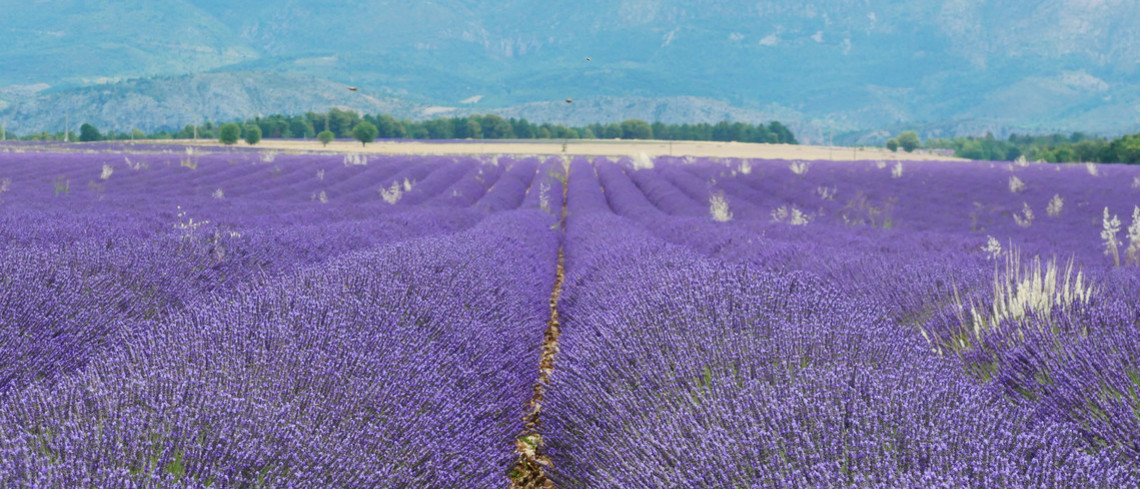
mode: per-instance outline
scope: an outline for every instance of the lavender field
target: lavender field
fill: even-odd
[[[1140,486],[1140,166],[971,162],[853,162],[678,158],[315,155],[154,147],[144,154],[121,146],[89,146],[86,152],[11,144],[0,153],[0,488],[110,487],[771,488],[1115,488]]]

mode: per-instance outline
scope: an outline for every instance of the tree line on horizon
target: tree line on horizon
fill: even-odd
[[[66,140],[81,141],[148,139],[220,139],[223,125],[237,124],[240,139],[259,131],[256,138],[327,139],[330,134],[333,139],[357,138],[357,127],[366,124],[375,129],[375,139],[449,140],[464,139],[643,139],[799,144],[791,130],[778,121],[756,124],[723,121],[718,123],[672,124],[631,119],[622,122],[594,123],[581,126],[531,122],[523,118],[505,118],[492,114],[437,118],[420,121],[398,119],[386,114],[366,114],[362,116],[356,112],[334,108],[327,112],[311,112],[291,116],[278,114],[222,124],[208,122],[198,125],[187,125],[181,130],[146,133],[137,129],[127,132],[103,132],[91,124],[82,124],[79,134],[69,133]],[[63,133],[40,132],[23,136],[22,140],[56,141],[65,139]]]
[[[1140,164],[1140,133],[1125,135],[1110,139],[1077,131],[1071,134],[1027,135],[1012,134],[1006,139],[999,139],[988,133],[982,137],[973,136],[949,138],[934,138],[922,143],[915,131],[906,131],[886,142],[885,147],[893,151],[902,148],[909,152],[919,148],[953,150],[955,156],[973,160],[996,161],[1015,161],[1023,157],[1027,160],[1055,163],[1115,163]]]

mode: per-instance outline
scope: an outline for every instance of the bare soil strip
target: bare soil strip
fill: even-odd
[[[517,459],[509,474],[512,489],[552,489],[556,487],[546,476],[545,469],[552,466],[551,460],[543,453],[545,447],[541,432],[541,411],[546,385],[554,369],[560,331],[560,323],[558,305],[564,282],[564,252],[560,245],[556,270],[556,279],[550,299],[550,317],[548,321],[541,352],[538,377],[533,388],[533,396],[527,404],[527,413],[524,419],[524,429],[516,441],[516,449]],[[567,186],[564,182],[563,189],[560,222],[560,231],[565,234],[566,202],[566,194]]]
[[[295,140],[263,139],[256,147],[268,150],[303,153],[357,153],[399,155],[408,154],[431,155],[544,155],[637,157],[643,154],[650,157],[663,156],[684,156],[722,158],[751,158],[785,160],[833,160],[837,161],[868,160],[880,161],[955,160],[959,158],[923,153],[892,152],[881,148],[861,148],[774,144],[698,141],[628,140],[552,140],[435,142],[421,141],[382,141],[362,145],[358,142],[334,141],[325,146],[314,140]],[[167,144],[194,144],[204,146],[218,146],[217,141],[164,140],[152,142]]]

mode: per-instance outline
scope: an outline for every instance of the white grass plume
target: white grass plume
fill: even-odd
[[[383,200],[390,204],[395,204],[399,201],[403,194],[403,188],[399,182],[393,182],[391,186],[387,188],[380,188],[380,194]]]
[[[1023,208],[1021,212],[1012,214],[1017,226],[1025,228],[1030,227],[1034,218],[1034,215],[1031,208],[1027,203],[1023,202]]]
[[[108,180],[113,173],[113,168],[107,164],[102,165],[102,170],[100,178],[102,180]]]
[[[1023,182],[1016,176],[1011,176],[1009,180],[1008,186],[1011,193],[1017,193],[1021,192],[1025,190],[1025,186]]]
[[[323,181],[325,176],[325,169],[321,169],[317,171],[316,176],[319,181]]]
[[[771,215],[774,221],[792,225],[803,226],[808,224],[812,217],[791,205],[784,205],[772,211]]]
[[[413,187],[416,182],[414,180],[410,180],[406,177],[403,182],[403,191],[406,192],[411,191]]]
[[[892,168],[891,173],[893,178],[897,179],[902,177],[904,169],[901,162],[897,162]]]
[[[750,161],[746,160],[742,160],[740,164],[739,173],[745,175],[749,175],[752,171],[752,165]]]
[[[1136,265],[1140,265],[1140,206],[1134,206],[1134,210],[1132,216],[1132,222],[1128,229],[1129,246],[1126,252],[1128,258],[1128,262]]]
[[[801,176],[805,175],[808,171],[810,167],[810,162],[797,160],[790,163],[789,168],[795,175]]]
[[[1055,217],[1059,216],[1062,210],[1063,206],[1063,199],[1058,195],[1060,194],[1055,194],[1048,204],[1046,209],[1047,215],[1051,217]]]
[[[270,163],[274,162],[277,155],[277,152],[261,152],[259,155],[260,161],[264,163]]]
[[[879,169],[884,169],[888,166],[886,161],[879,160],[881,161],[876,161],[876,167]]]
[[[1054,258],[1043,266],[1039,258],[1035,256],[1029,265],[1022,267],[1019,253],[1016,249],[1006,255],[1003,267],[995,266],[993,286],[993,304],[989,309],[979,308],[971,302],[968,319],[965,313],[965,306],[955,292],[958,308],[957,314],[960,324],[969,330],[975,339],[980,341],[984,335],[1002,322],[1007,320],[1018,321],[1031,314],[1048,320],[1056,310],[1066,311],[1076,306],[1087,305],[1096,290],[1093,285],[1087,282],[1079,269],[1073,275],[1073,260],[1069,261],[1062,270]]]
[[[837,194],[837,187],[833,186],[831,187],[827,187],[819,186],[816,190],[816,194],[823,200],[834,200],[834,198]]]
[[[1089,174],[1095,177],[1099,175],[1098,166],[1094,163],[1088,162],[1090,163],[1085,163],[1085,167]]]
[[[343,161],[345,166],[363,166],[367,165],[368,161],[368,156],[364,154],[346,154]]]
[[[632,165],[634,170],[650,169],[654,169],[654,162],[645,152],[641,152],[632,158]]]
[[[1002,255],[1002,245],[997,239],[992,236],[987,236],[987,244],[981,248],[986,253],[989,260],[995,260]]]
[[[1131,187],[1133,189],[1140,189],[1140,177],[1134,177]]]
[[[1120,267],[1120,260],[1118,248],[1120,243],[1116,236],[1120,230],[1121,223],[1117,215],[1110,216],[1108,207],[1105,207],[1103,215],[1103,224],[1101,237],[1104,241],[1105,249],[1105,256],[1113,256],[1114,265]]]
[[[223,189],[219,188],[212,193],[212,198],[216,199],[221,200],[225,198],[225,195]]]
[[[710,196],[709,200],[710,206],[710,213],[714,221],[719,222],[729,222],[733,217],[733,215],[729,208],[727,201],[725,200],[723,192],[716,192]]]
[[[323,190],[318,193],[312,195],[311,199],[319,202],[322,204],[327,204],[329,200],[326,191]]]

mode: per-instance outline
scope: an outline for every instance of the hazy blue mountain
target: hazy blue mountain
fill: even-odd
[[[52,119],[45,111],[77,112],[71,117],[128,118],[114,107],[100,106],[90,85],[150,77],[149,83],[127,82],[103,91],[150,90],[142,95],[174,107],[184,122],[142,117],[135,125],[146,128],[189,122],[195,117],[229,118],[236,99],[255,112],[287,111],[324,100],[304,86],[289,86],[295,80],[324,80],[321,86],[356,85],[375,99],[400,106],[400,116],[421,117],[454,107],[456,113],[493,110],[552,121],[623,118],[627,110],[640,116],[748,119],[776,115],[818,138],[832,130],[843,132],[914,126],[937,132],[1076,129],[1108,133],[1140,130],[1140,2],[1121,0],[910,0],[841,0],[811,3],[784,1],[577,0],[523,1],[448,0],[407,2],[323,1],[238,2],[211,0],[55,0],[5,4],[0,26],[0,122],[18,132],[44,128]],[[217,90],[195,94],[177,93],[189,74],[209,73],[204,81],[256,73],[255,79],[272,87],[277,99],[306,101],[278,107],[256,98],[256,89],[219,81]],[[558,104],[567,97],[577,101],[572,109]]]

